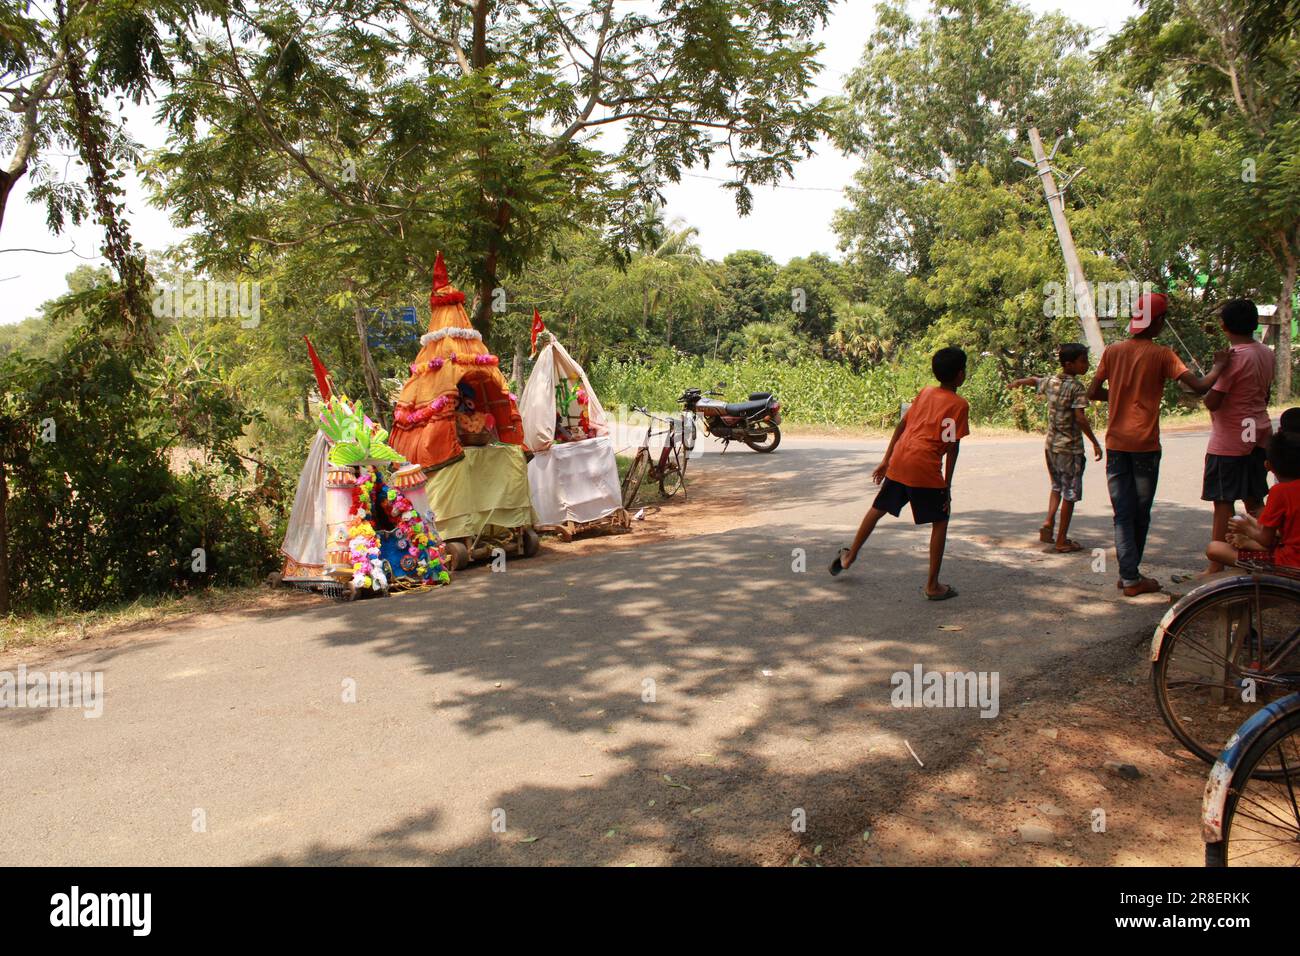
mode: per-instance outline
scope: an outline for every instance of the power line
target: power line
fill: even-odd
[[[844,187],[813,187],[778,184],[765,184],[773,188],[794,190],[799,191],[817,191],[839,193],[844,193]],[[730,183],[735,181],[724,178],[692,173],[683,173],[688,177],[726,183]]]

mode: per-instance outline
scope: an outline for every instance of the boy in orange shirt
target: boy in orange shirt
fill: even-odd
[[[1266,504],[1258,519],[1250,516],[1235,516],[1229,519],[1228,541],[1212,541],[1205,552],[1209,561],[1224,565],[1258,563],[1300,568],[1300,480],[1300,434],[1280,430],[1269,441],[1266,454],[1268,468],[1278,480],[1269,491]]]
[[[863,519],[851,547],[842,549],[829,567],[834,576],[851,566],[880,519],[887,513],[898,517],[904,504],[910,504],[915,524],[931,524],[928,577],[923,592],[929,600],[940,601],[957,596],[957,590],[938,581],[951,507],[951,486],[961,438],[969,434],[969,404],[956,393],[966,377],[967,357],[961,349],[950,347],[939,350],[932,358],[932,370],[940,386],[923,387],[895,429],[883,459],[871,476],[881,489]]]
[[[1214,367],[1202,378],[1189,371],[1173,350],[1154,341],[1164,327],[1168,300],[1162,293],[1146,293],[1137,298],[1130,327],[1131,339],[1106,347],[1088,391],[1088,400],[1109,402],[1109,423],[1106,431],[1107,477],[1114,518],[1114,539],[1120,575],[1117,585],[1129,598],[1160,590],[1160,583],[1140,573],[1159,473],[1160,459],[1159,417],[1165,382],[1175,379],[1202,396],[1213,387],[1227,362],[1227,350],[1216,353]]]

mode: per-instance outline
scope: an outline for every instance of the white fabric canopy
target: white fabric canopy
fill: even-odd
[[[588,399],[586,408],[589,423],[599,436],[608,432],[606,415],[582,368],[549,332],[550,341],[539,354],[519,402],[525,445],[532,452],[541,452],[551,447],[554,441],[556,413],[556,387],[561,380],[579,379]]]
[[[305,565],[324,565],[326,561],[326,543],[325,470],[331,443],[322,432],[317,431],[300,477],[285,537],[281,551],[295,562]]]
[[[567,521],[586,522],[606,517],[621,507],[621,489],[612,441],[607,435],[582,441],[553,444],[548,450],[536,454],[527,469],[534,508],[542,525],[559,525]]]

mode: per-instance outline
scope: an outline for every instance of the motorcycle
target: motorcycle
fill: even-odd
[[[741,441],[757,452],[771,453],[781,442],[780,421],[780,402],[769,392],[753,392],[747,401],[738,403],[726,403],[722,392],[714,390],[703,392],[698,388],[688,388],[679,399],[685,410],[703,422],[706,432],[711,436],[724,442],[724,449],[732,440]],[[726,382],[718,382],[717,388],[725,387]]]

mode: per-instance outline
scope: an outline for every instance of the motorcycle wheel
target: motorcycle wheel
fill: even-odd
[[[770,430],[766,430],[758,437],[754,437],[747,434],[744,439],[745,444],[757,452],[768,453],[773,451],[779,446],[781,439],[781,433],[778,426],[773,425]]]

